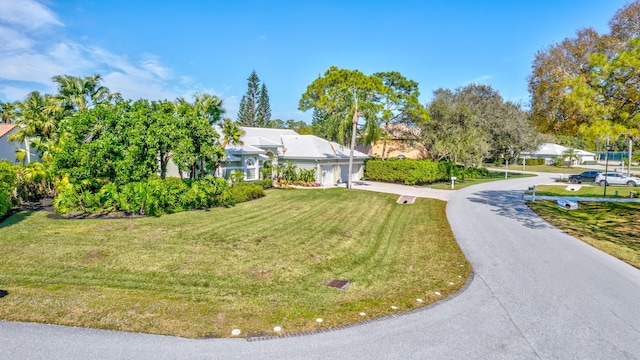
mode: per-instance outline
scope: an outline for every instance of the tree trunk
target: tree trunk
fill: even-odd
[[[348,179],[347,188],[350,189],[352,188],[352,179],[353,159],[356,137],[357,124],[358,114],[358,102],[355,90],[354,89],[355,105],[355,109],[352,122],[352,132],[350,152],[349,160],[348,175]]]

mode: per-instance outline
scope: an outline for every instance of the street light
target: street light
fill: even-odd
[[[607,179],[608,167],[608,162],[609,152],[611,151],[611,147],[609,144],[609,138],[607,137],[606,153],[605,158],[605,174],[604,179],[604,195],[602,196],[606,197],[607,183],[608,183]]]

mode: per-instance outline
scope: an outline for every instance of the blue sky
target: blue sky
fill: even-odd
[[[448,0],[402,1],[288,1],[240,0],[236,1],[154,0],[0,0],[0,101],[22,100],[29,91],[56,92],[50,77],[62,74],[82,76],[97,73],[104,77],[106,86],[130,99],[174,99],[179,96],[189,98],[195,93],[207,92],[223,98],[228,117],[235,119],[239,101],[247,88],[246,79],[254,68],[269,90],[273,118],[311,121],[311,112],[303,113],[297,110],[299,98],[310,83],[332,65],[371,74],[380,71],[397,71],[419,83],[422,103],[429,101],[433,91],[441,87],[453,89],[473,82],[491,85],[507,100],[528,102],[527,79],[535,52],[575,34],[579,28],[592,27],[601,33],[608,32],[607,22],[627,0],[602,0],[460,1]]]

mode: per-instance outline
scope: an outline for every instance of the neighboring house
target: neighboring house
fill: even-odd
[[[216,175],[227,177],[233,171],[243,171],[246,181],[258,180],[265,161],[271,160],[274,166],[290,162],[296,165],[298,169],[316,169],[316,182],[323,184],[334,184],[348,181],[349,148],[312,135],[301,135],[290,129],[281,129],[242,127],[246,134],[241,139],[242,145],[228,145],[226,149],[227,157]],[[354,157],[352,175],[352,180],[360,180],[364,174],[364,161],[369,156],[359,151],[354,151]]]
[[[565,154],[568,149],[567,147],[561,145],[549,143],[543,143],[535,152],[527,153],[522,153],[520,158],[544,158],[547,165],[553,163],[554,158],[561,157],[565,157],[565,160],[568,160],[565,155]],[[596,154],[586,151],[578,149],[574,149],[575,152],[578,158],[577,160],[573,159],[574,165],[580,164],[586,162],[596,162]]]
[[[428,158],[428,151],[420,141],[421,137],[420,130],[403,124],[390,124],[381,128],[388,136],[386,140],[380,140],[370,146],[366,151],[371,157],[380,158],[398,158],[419,159]]]
[[[9,135],[17,131],[17,126],[14,124],[6,124],[2,123],[4,124],[0,124],[0,160],[4,160],[8,161],[12,163],[16,163],[16,151],[21,148],[20,145],[9,141],[8,140]]]

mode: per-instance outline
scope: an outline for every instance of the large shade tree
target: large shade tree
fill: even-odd
[[[591,62],[591,54],[605,54],[609,59],[624,50],[629,40],[640,36],[640,1],[636,0],[619,9],[609,22],[610,33],[600,34],[595,30],[591,28],[582,29],[577,32],[575,37],[569,37],[540,51],[536,54],[529,80],[529,90],[532,100],[531,105],[532,119],[540,130],[547,133],[575,136],[582,125],[592,121],[576,102],[570,100],[567,96],[570,91],[567,83],[578,77],[589,78],[592,67]]]
[[[386,89],[377,100],[383,107],[379,120],[380,126],[383,131],[379,134],[383,142],[383,147],[381,156],[384,160],[386,153],[386,146],[389,139],[389,134],[394,133],[396,134],[401,133],[407,138],[411,138],[415,136],[416,126],[421,126],[425,124],[429,121],[429,114],[427,109],[420,103],[419,98],[420,93],[418,87],[418,83],[403,76],[398,72],[379,72],[372,75],[381,79]]]
[[[332,65],[323,75],[312,82],[308,87],[299,102],[299,109],[303,111],[313,110],[317,123],[322,122],[326,137],[344,144],[351,138],[349,164],[348,187],[351,188],[352,178],[353,156],[357,133],[360,127],[362,140],[365,144],[373,142],[379,137],[378,114],[384,107],[378,100],[387,90],[380,77],[368,76],[357,70],[340,69]],[[321,118],[316,117],[321,113]]]
[[[497,91],[487,85],[472,84],[452,91],[447,89],[439,89],[434,92],[434,96],[429,106],[431,121],[422,127],[424,143],[431,157],[437,160],[447,160],[467,166],[479,166],[485,157],[501,158],[507,156],[508,158],[515,157],[523,151],[535,150],[543,139],[531,123],[527,113],[519,105],[504,100]]]

